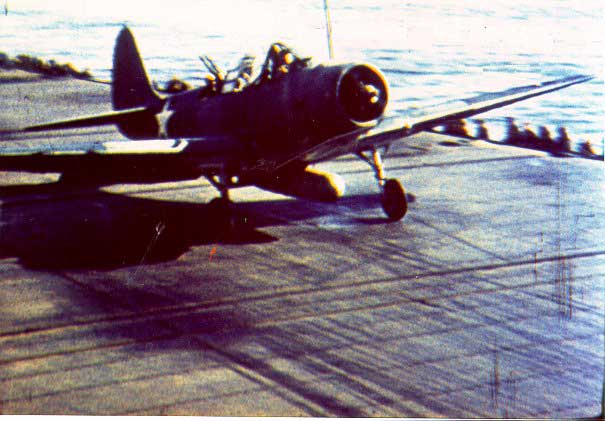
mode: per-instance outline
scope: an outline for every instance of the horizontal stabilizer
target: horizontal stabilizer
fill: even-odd
[[[21,129],[24,132],[32,132],[52,130],[69,129],[89,127],[104,125],[117,124],[123,123],[132,118],[152,116],[155,114],[145,107],[139,107],[126,110],[110,112],[105,114],[86,116],[73,119],[59,121],[31,126]]]
[[[114,52],[113,75],[111,90],[112,106],[117,111],[104,114],[88,116],[30,126],[20,130],[24,132],[33,132],[51,130],[70,129],[115,124],[123,135],[131,139],[154,139],[159,137],[160,129],[156,116],[163,108],[165,100],[156,94],[150,84],[146,73],[133,36],[128,28],[124,27],[118,35]]]

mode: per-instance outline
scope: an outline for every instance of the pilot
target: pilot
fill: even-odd
[[[276,43],[271,46],[269,53],[269,57],[272,62],[273,66],[273,77],[279,73],[287,73],[288,67],[293,61],[293,55],[290,53],[288,48],[280,44]]]
[[[288,47],[280,43],[273,43],[269,49],[265,63],[263,67],[263,72],[261,76],[261,81],[265,81],[270,80],[282,74],[288,73],[290,67],[296,60],[295,56]]]
[[[290,65],[294,62],[294,57],[292,53],[291,52],[282,50],[282,51],[279,58],[278,64],[280,64],[277,70],[278,74],[284,74],[288,72],[289,70]]]

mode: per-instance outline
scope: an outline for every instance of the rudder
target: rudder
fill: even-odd
[[[155,114],[160,111],[163,101],[153,90],[150,83],[133,36],[130,30],[125,25],[117,37],[113,59],[113,76],[111,93],[112,103],[114,110],[122,110],[139,107],[148,107],[149,112],[132,119],[126,120],[118,124],[119,129],[128,137],[137,139],[148,138],[154,138],[158,136],[159,128]]]

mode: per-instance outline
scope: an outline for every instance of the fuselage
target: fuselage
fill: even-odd
[[[383,113],[387,102],[388,90],[386,82],[378,70],[366,64],[345,64],[341,65],[326,65],[297,69],[261,83],[254,83],[239,92],[219,94],[208,94],[204,87],[168,97],[163,113],[167,114],[163,129],[167,138],[227,137],[239,140],[245,144],[253,160],[260,157],[271,158],[282,156],[306,149],[334,136],[366,126],[372,126]]]

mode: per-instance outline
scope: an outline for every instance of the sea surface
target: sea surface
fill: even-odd
[[[491,137],[498,140],[504,137],[506,116],[513,116],[520,127],[527,123],[535,132],[543,124],[554,134],[557,126],[565,126],[573,142],[589,139],[597,152],[601,154],[605,129],[604,66],[605,7],[601,0],[489,1],[432,0],[412,2],[385,0],[329,0],[335,60],[369,62],[382,70],[390,85],[390,111],[397,114],[419,114],[430,106],[487,92],[554,79],[574,74],[591,74],[597,77],[592,81],[483,115]],[[0,0],[0,50],[10,55],[25,54],[72,63],[79,69],[89,69],[97,78],[110,79],[112,53],[116,35],[123,25],[128,25],[134,33],[151,79],[161,83],[175,76],[198,85],[205,72],[198,56],[210,55],[224,70],[234,67],[243,54],[254,54],[261,62],[271,42],[280,40],[293,47],[301,56],[312,56],[315,62],[327,61],[328,53],[323,0],[226,0],[218,1],[190,0],[64,0],[52,1],[30,0]],[[471,135],[475,128],[469,124]]]

